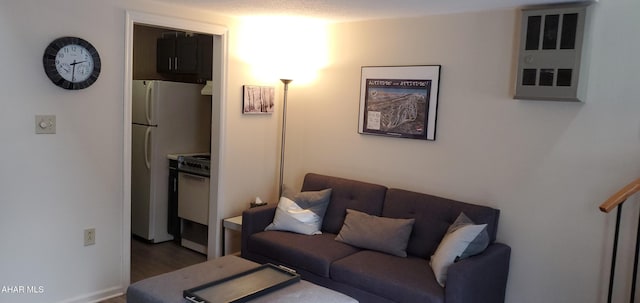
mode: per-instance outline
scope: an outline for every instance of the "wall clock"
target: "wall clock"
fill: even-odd
[[[100,73],[101,67],[101,63],[99,55],[96,49],[90,43],[83,39],[76,37],[61,37],[50,43],[45,50],[43,58],[44,71],[54,84],[65,89],[72,90],[77,90],[86,88],[93,84],[97,79]]]

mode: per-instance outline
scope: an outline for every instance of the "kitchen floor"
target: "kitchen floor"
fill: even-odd
[[[131,243],[131,284],[143,279],[206,261],[206,256],[199,253],[183,247],[172,241],[155,244],[150,244],[133,237]],[[100,303],[126,303],[125,295],[103,301]]]

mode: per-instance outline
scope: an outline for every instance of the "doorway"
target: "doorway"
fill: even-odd
[[[125,289],[131,283],[131,221],[132,211],[131,197],[132,171],[131,167],[132,159],[132,79],[134,79],[134,53],[133,49],[135,28],[142,26],[146,29],[158,28],[167,31],[186,32],[205,35],[212,38],[211,84],[211,123],[210,146],[211,156],[210,175],[209,208],[208,243],[207,258],[213,258],[219,254],[218,236],[219,228],[215,222],[220,222],[218,215],[218,202],[223,193],[219,186],[221,162],[223,157],[222,149],[224,137],[224,121],[225,105],[221,101],[225,99],[226,67],[227,29],[222,26],[136,12],[127,12],[126,25],[125,58],[124,127],[124,160],[123,175],[124,182],[123,209],[123,241],[122,284]]]

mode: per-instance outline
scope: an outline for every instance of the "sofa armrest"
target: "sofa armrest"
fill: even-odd
[[[509,266],[511,248],[505,244],[495,243],[489,246],[483,253],[466,259],[451,265],[448,270],[445,292],[446,303],[466,303],[470,302],[479,303],[484,302],[489,303],[504,302]]]
[[[246,251],[248,239],[252,234],[263,231],[273,220],[277,204],[269,205],[256,207],[245,210],[242,215],[243,220],[241,236],[241,255],[246,257]]]

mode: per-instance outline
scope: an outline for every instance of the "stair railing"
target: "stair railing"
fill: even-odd
[[[631,196],[640,190],[640,177],[622,188],[600,205],[599,207],[602,212],[608,213],[615,208],[617,208],[617,212],[612,258],[609,281],[608,297],[607,302],[612,303],[612,296],[614,281],[619,235],[622,207],[624,202]],[[630,302],[634,303],[635,297],[637,275],[638,263],[638,255],[640,248],[640,216],[638,219],[638,229],[636,235],[636,242],[632,278]]]

